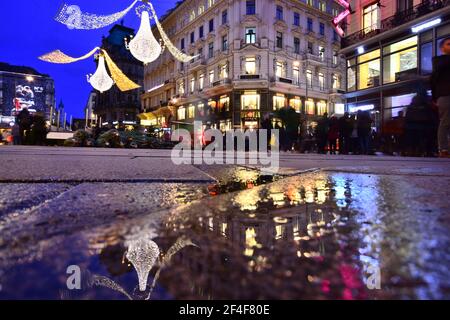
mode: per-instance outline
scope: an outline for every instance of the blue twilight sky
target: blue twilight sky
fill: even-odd
[[[77,57],[83,55],[101,44],[102,35],[107,36],[111,26],[95,30],[71,30],[53,19],[63,2],[79,5],[82,11],[100,14],[109,14],[121,11],[130,5],[134,0],[0,0],[0,61],[16,65],[23,65],[35,68],[39,72],[48,74],[55,80],[56,104],[62,99],[68,114],[77,117],[83,117],[85,107],[91,87],[86,80],[86,74],[95,72],[95,65],[93,58],[66,65],[51,64],[38,60],[39,56],[52,50],[59,49],[69,55]],[[163,15],[169,9],[175,6],[176,0],[154,0],[152,2],[159,16]],[[135,29],[139,28],[139,19],[133,9],[124,17],[124,25]]]

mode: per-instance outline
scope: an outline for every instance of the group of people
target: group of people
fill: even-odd
[[[432,99],[429,98],[425,86],[417,85],[417,92],[405,112],[401,111],[391,120],[385,121],[382,130],[378,131],[373,128],[373,120],[370,112],[361,110],[354,114],[345,113],[342,117],[334,116],[330,117],[325,113],[318,121],[314,130],[307,129],[305,115],[298,114],[291,106],[285,106],[272,115],[266,115],[261,122],[261,129],[279,129],[280,150],[287,151],[295,149],[301,152],[315,150],[319,153],[342,154],[371,154],[378,150],[390,153],[396,153],[408,156],[430,156],[449,157],[449,142],[448,138],[450,123],[450,36],[441,41],[439,46],[442,54],[433,58],[433,70],[431,78]],[[272,116],[280,121],[272,121]]]
[[[30,113],[27,108],[20,111],[16,118],[15,122],[11,129],[12,141],[13,145],[45,145],[48,129],[43,115],[38,113],[34,114]]]

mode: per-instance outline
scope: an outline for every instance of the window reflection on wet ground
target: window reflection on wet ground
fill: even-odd
[[[0,248],[0,265],[5,272],[0,277],[3,288],[0,298],[127,299],[147,299],[154,286],[151,299],[365,299],[392,298],[450,298],[450,283],[447,270],[450,263],[448,227],[450,219],[448,207],[437,207],[423,200],[430,196],[423,187],[426,183],[427,177],[401,177],[318,172],[283,179],[269,184],[248,186],[247,190],[207,197],[168,211],[136,216],[130,219],[122,219],[88,230],[78,231],[69,236],[59,235],[33,243],[25,241]],[[90,276],[84,276],[83,289],[79,291],[65,290],[67,265],[77,264]],[[370,290],[367,285],[375,269],[380,271],[379,289]],[[449,179],[440,180],[442,193],[433,196],[445,196]],[[91,276],[102,279],[111,285],[94,285]],[[153,248],[151,259],[145,259],[145,248]],[[176,198],[183,199],[183,189],[177,189]],[[179,239],[185,239],[191,245],[179,246]],[[135,266],[139,263],[147,264],[140,270]],[[148,275],[148,281],[144,280],[143,272]],[[134,248],[134,255],[130,255],[130,248]],[[170,261],[164,260],[170,254]]]

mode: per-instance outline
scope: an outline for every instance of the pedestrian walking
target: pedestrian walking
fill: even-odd
[[[339,120],[335,117],[331,117],[330,120],[328,135],[328,142],[330,154],[336,154],[337,150],[337,141],[339,138]]]
[[[431,83],[433,102],[437,105],[439,113],[438,144],[439,146],[439,157],[449,157],[449,144],[448,137],[450,126],[450,37],[445,37],[440,43],[440,48],[442,55],[433,58],[433,70],[431,78]]]
[[[338,120],[339,128],[339,148],[340,154],[348,154],[350,149],[351,139],[351,135],[353,128],[352,122],[350,116],[348,112],[347,112]]]

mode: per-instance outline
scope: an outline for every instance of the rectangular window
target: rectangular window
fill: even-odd
[[[292,99],[290,99],[289,105],[293,108],[294,108],[296,112],[300,113],[301,112],[301,108],[302,104],[300,97],[297,96]]]
[[[287,99],[286,98],[284,94],[278,94],[273,96],[273,110],[278,110],[284,107],[286,104]]]
[[[322,46],[320,46],[318,47],[319,51],[319,56],[322,61],[326,60],[325,59],[325,48]]]
[[[260,107],[260,95],[255,91],[245,91],[243,95],[241,95],[241,109],[244,110],[258,110]]]
[[[432,70],[432,42],[427,42],[429,43],[422,44],[421,47],[421,74],[425,75],[430,74],[431,74]]]
[[[276,76],[279,77],[284,77],[284,62],[278,61],[276,61],[275,72]]]
[[[339,37],[336,31],[334,29],[333,31],[333,41],[339,41]]]
[[[309,54],[313,54],[313,43],[308,41],[307,48],[307,50]]]
[[[298,12],[294,12],[294,23],[293,21],[294,26],[300,26],[300,14]]]
[[[224,79],[228,78],[228,66],[229,65],[225,64],[220,67],[220,73],[219,75],[220,79]]]
[[[213,84],[215,79],[214,70],[210,70],[209,73],[209,81],[211,87],[212,85]]]
[[[195,33],[193,32],[191,32],[190,37],[190,43],[194,43],[195,39]]]
[[[324,36],[325,34],[325,27],[324,23],[321,22],[319,25],[320,27],[320,35]]]
[[[320,1],[319,4],[319,8],[322,12],[326,12],[326,3],[324,1]]]
[[[195,117],[195,106],[191,105],[188,108],[188,113],[187,111],[188,115],[187,118],[190,119],[196,118]]]
[[[276,44],[277,48],[283,48],[283,34],[281,32],[277,32],[276,35]]]
[[[333,51],[333,64],[336,65],[338,64],[338,53],[337,51]]]
[[[356,72],[355,59],[349,59],[351,60],[347,60],[347,90],[350,91],[355,91],[356,89]]]
[[[294,37],[294,53],[299,54],[300,52],[300,39],[296,37]]]
[[[245,74],[249,75],[253,75],[256,74],[256,58],[254,57],[249,57],[245,58]]]
[[[418,36],[412,37],[390,45],[383,48],[383,83],[389,83],[408,79],[417,74],[418,57],[417,52],[417,48]]]
[[[204,36],[204,28],[205,27],[201,26],[199,28],[199,38],[203,38]]]
[[[283,7],[279,5],[277,5],[276,8],[276,19],[279,20],[283,20]]]
[[[185,49],[185,39],[183,39],[185,38],[181,39],[180,44],[180,49],[183,50]]]
[[[222,39],[222,51],[226,51],[228,48],[228,43],[227,36],[223,36]]]
[[[363,27],[364,33],[368,33],[372,31],[380,28],[380,7],[378,3],[374,3],[374,4],[367,6],[363,8]]]
[[[185,92],[185,85],[184,81],[181,81],[179,84],[178,88],[179,92],[179,94],[183,95]]]
[[[199,90],[203,90],[204,88],[204,74],[200,74],[199,79]]]
[[[193,93],[195,90],[195,78],[193,78],[195,77],[191,78],[190,89],[190,93]]]
[[[248,44],[251,44],[256,43],[256,28],[254,27],[247,27],[246,30],[245,38],[245,42]]]
[[[358,90],[363,89],[371,87],[380,86],[380,50],[378,49],[359,56],[357,57],[358,67],[357,65],[358,85]]]
[[[210,19],[212,20],[209,20],[209,32],[213,32],[214,30],[214,19]]]
[[[247,0],[246,3],[246,14],[249,15],[255,15],[256,13],[256,1],[254,0]]]
[[[306,72],[307,86],[310,88],[312,88],[312,72],[311,70],[307,70]]]
[[[315,104],[313,100],[312,99],[308,99],[305,103],[306,103],[306,114],[313,115],[315,114]]]
[[[319,88],[322,92],[325,88],[325,78],[323,73],[319,73],[318,76],[319,84]]]
[[[177,116],[178,120],[185,120],[186,116],[186,109],[183,107],[179,107],[177,111]]]
[[[219,102],[218,106],[220,110],[225,111],[229,111],[230,101],[230,99],[228,95],[227,95],[220,96],[219,101]]]
[[[228,22],[228,11],[226,10],[225,9],[222,13],[222,25],[227,24]]]
[[[298,66],[293,66],[293,80],[294,84],[299,85],[300,83],[300,71]]]
[[[214,43],[212,42],[211,41],[208,45],[208,56],[209,58],[213,58],[214,54]]]
[[[313,0],[307,0],[306,3],[311,6],[313,6]]]
[[[327,112],[327,103],[324,101],[322,100],[317,103],[317,113],[318,115],[322,115]]]
[[[308,16],[307,21],[307,30],[310,32],[314,31],[313,30],[313,22],[312,18],[309,18]]]
[[[340,89],[340,84],[338,75],[334,74],[333,73],[332,82],[332,88],[335,89]]]

